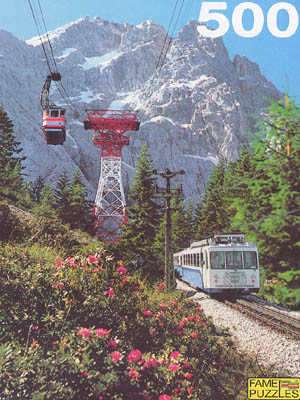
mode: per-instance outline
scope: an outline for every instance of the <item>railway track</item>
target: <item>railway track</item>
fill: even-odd
[[[244,298],[234,300],[236,301],[225,300],[225,304],[230,307],[236,309],[242,313],[247,315],[256,320],[263,322],[264,326],[268,326],[287,335],[288,336],[300,341],[300,320],[287,315],[273,309],[267,308],[254,300],[246,297]]]
[[[268,305],[267,301],[265,305],[261,304],[261,299],[254,296],[243,296],[242,298],[234,299],[235,300],[224,299],[221,301],[229,307],[237,310],[243,314],[247,315],[251,318],[261,322],[263,326],[267,326],[286,335],[295,339],[300,342],[300,319],[295,318],[269,307],[265,307]],[[181,279],[178,279],[187,285],[192,289],[198,291],[204,292],[191,285],[187,282]]]

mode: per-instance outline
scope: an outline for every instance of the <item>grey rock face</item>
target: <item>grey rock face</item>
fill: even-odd
[[[159,170],[167,167],[176,170],[185,169],[186,175],[177,179],[183,184],[187,198],[196,203],[204,189],[214,166],[220,158],[235,159],[243,145],[249,141],[249,132],[253,131],[255,122],[251,115],[258,115],[267,104],[263,97],[279,99],[282,95],[260,72],[259,67],[245,57],[237,56],[231,61],[221,38],[211,39],[199,35],[197,21],[192,21],[184,27],[170,45],[166,58],[162,55],[159,61],[164,61],[161,69],[155,70],[165,38],[166,33],[161,26],[151,21],[146,21],[136,26],[105,21],[98,17],[92,20],[86,17],[49,33],[58,69],[62,76],[62,82],[76,109],[80,115],[79,119],[74,118],[72,110],[67,104],[67,117],[68,121],[67,140],[63,147],[45,145],[41,128],[42,117],[39,102],[39,94],[48,71],[39,37],[25,42],[20,41],[6,31],[0,31],[0,69],[2,80],[0,91],[0,101],[14,123],[17,138],[22,144],[26,158],[26,171],[30,180],[34,180],[40,175],[54,183],[65,167],[71,176],[76,166],[80,168],[91,197],[95,196],[100,172],[100,151],[92,145],[92,132],[84,131],[82,122],[85,117],[84,109],[128,109],[139,110],[140,130],[129,134],[131,138],[130,144],[123,152],[123,182],[126,189],[133,178],[140,147],[147,142],[153,161],[153,167]],[[59,105],[66,105],[55,85],[51,97]]]

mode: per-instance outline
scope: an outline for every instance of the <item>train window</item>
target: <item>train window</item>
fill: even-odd
[[[51,110],[51,117],[58,117],[59,115],[59,111],[57,110]]]
[[[60,116],[64,116],[65,114],[65,110],[61,109],[63,110],[60,110]]]
[[[200,265],[200,255],[198,252],[196,255],[196,266],[199,267]]]
[[[244,260],[244,268],[247,269],[256,269],[257,267],[257,259],[256,252],[252,251],[245,251],[243,252]]]
[[[222,251],[212,251],[210,254],[210,258],[211,268],[214,269],[225,269],[225,261],[224,252]]]
[[[243,269],[242,251],[228,251],[226,253],[225,251],[226,257],[226,269]]]

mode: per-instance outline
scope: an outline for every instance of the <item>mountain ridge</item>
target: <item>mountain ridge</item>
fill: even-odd
[[[41,125],[41,109],[39,103],[39,94],[48,71],[41,47],[36,38],[24,42],[7,33],[0,32],[0,42],[1,47],[0,66],[3,83],[0,93],[0,101],[13,121],[16,135],[24,150],[26,172],[32,181],[40,175],[54,184],[64,168],[72,175],[75,167],[79,168],[91,198],[95,197],[100,171],[100,153],[92,144],[92,133],[84,131],[82,122],[85,117],[85,109],[107,109],[118,108],[139,110],[138,116],[141,122],[140,131],[130,133],[131,140],[128,148],[124,148],[122,159],[122,174],[125,192],[132,181],[139,150],[144,142],[149,147],[155,169],[185,169],[186,175],[178,180],[183,186],[188,198],[195,204],[203,193],[213,167],[220,158],[236,159],[242,146],[249,142],[249,132],[253,131],[255,122],[251,115],[259,114],[267,104],[265,97],[278,99],[283,95],[261,73],[258,65],[238,54],[231,62],[222,38],[212,39],[199,35],[197,22],[193,20],[183,27],[171,44],[163,65],[158,73],[156,67],[166,35],[164,28],[152,21],[146,21],[136,26],[125,23],[121,24],[103,20],[99,17],[93,18],[85,17],[48,33],[57,65],[62,75],[62,82],[80,115],[80,120],[73,118],[72,110],[67,107],[68,128],[66,141],[63,147],[47,146],[43,140]],[[51,96],[58,105],[65,105],[55,86]]]

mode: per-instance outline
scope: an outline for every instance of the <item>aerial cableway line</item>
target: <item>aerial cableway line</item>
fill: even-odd
[[[60,106],[56,106],[54,102],[50,99],[51,83],[54,82],[63,100],[73,108],[76,117],[79,115],[72,103],[61,81],[61,75],[58,71],[57,66],[52,47],[40,2],[40,0],[37,0],[40,14],[42,19],[45,32],[46,41],[44,41],[41,32],[42,29],[40,21],[35,11],[31,0],[27,0],[29,5],[41,44],[42,48],[49,71],[41,91],[40,100],[41,106],[43,110],[43,128],[44,138],[48,145],[62,145],[66,139],[66,120],[65,118],[66,108]]]

